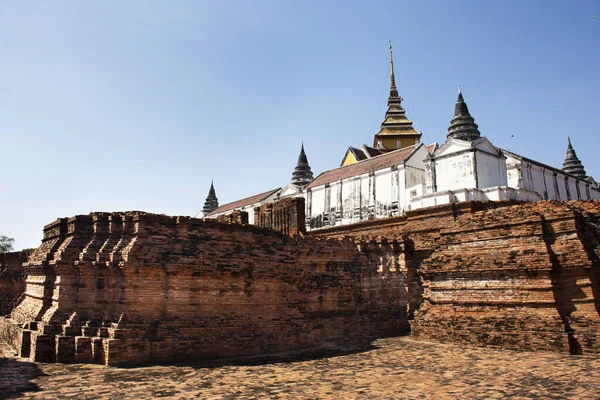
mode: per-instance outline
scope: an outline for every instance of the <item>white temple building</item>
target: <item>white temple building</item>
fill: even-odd
[[[362,144],[362,148],[349,147],[345,154],[340,167],[323,172],[314,179],[303,146],[291,182],[285,186],[218,207],[216,196],[212,185],[203,210],[196,217],[214,218],[238,210],[249,211],[249,224],[253,223],[253,208],[288,196],[305,197],[307,230],[356,223],[361,221],[401,215],[407,211],[444,204],[466,201],[495,201],[510,200],[528,202],[543,200],[579,200],[600,199],[600,188],[593,178],[588,177],[569,140],[566,157],[561,170],[494,146],[486,137],[482,137],[460,90],[445,142],[441,145],[420,143],[421,133],[415,130],[406,116],[395,83],[391,46],[390,63],[391,84],[386,115],[379,132],[375,135],[373,148]]]

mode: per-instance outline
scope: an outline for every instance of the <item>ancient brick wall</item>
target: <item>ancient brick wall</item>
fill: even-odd
[[[392,254],[402,252],[402,244],[375,241],[356,243],[350,241],[292,237],[262,228],[205,220],[131,212],[127,213],[97,213],[58,220],[44,227],[44,240],[26,264],[27,286],[25,297],[9,318],[0,321],[0,333],[24,356],[36,361],[95,362],[111,365],[140,364],[192,359],[265,354],[315,346],[331,340],[393,335],[408,331],[406,281],[402,264]]]
[[[0,317],[10,313],[20,299],[25,289],[25,272],[23,265],[32,251],[19,251],[17,252],[12,252],[0,253]]]
[[[248,214],[246,211],[239,210],[235,210],[230,213],[217,216],[215,220],[222,223],[232,223],[246,225],[249,223]]]
[[[600,266],[599,262],[600,248],[600,201],[582,201],[560,202],[546,201],[516,205],[509,203],[459,203],[410,212],[405,216],[388,220],[368,222],[351,226],[311,232],[315,236],[363,240],[371,236],[406,242],[404,257],[407,263],[413,296],[409,296],[409,315],[411,319],[411,334],[419,338],[526,349],[545,349],[574,353],[599,352],[600,318]]]
[[[464,215],[469,215],[484,210],[502,208],[516,204],[515,202],[471,202],[453,203],[411,211],[402,216],[385,219],[378,219],[355,224],[309,231],[311,237],[332,238],[361,242],[370,241],[402,243],[402,251],[395,256],[405,265],[407,283],[407,293],[409,304],[408,312],[411,320],[423,304],[423,276],[421,272],[421,264],[440,246],[440,234],[443,229],[454,224],[457,219]]]
[[[305,203],[304,198],[284,198],[272,203],[268,203],[254,209],[254,225],[267,228],[292,236],[306,233],[305,210]]]
[[[37,361],[96,362],[111,365],[140,364],[178,360],[265,354],[314,346],[330,340],[411,333],[419,338],[526,349],[545,349],[576,353],[599,352],[600,312],[600,201],[542,202],[524,204],[463,202],[410,212],[405,216],[313,231],[305,235],[272,206],[257,211],[268,228],[141,213],[97,213],[58,220],[44,227],[44,240],[25,265],[28,280],[25,297],[8,318],[0,320],[0,334],[25,356]],[[300,211],[292,209],[291,214],[299,222]],[[290,235],[273,231],[278,228]]]
[[[421,273],[425,289],[424,304],[413,323],[413,334],[417,337],[501,346],[513,348],[559,350],[577,354],[584,352],[599,352],[600,323],[598,301],[598,288],[597,235],[591,228],[597,229],[600,202],[539,202],[477,213],[459,218],[452,226],[441,230],[440,244],[430,257],[422,263]]]

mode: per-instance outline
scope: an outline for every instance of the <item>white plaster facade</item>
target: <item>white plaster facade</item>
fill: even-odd
[[[383,218],[402,214],[410,202],[410,188],[422,185],[425,181],[424,159],[429,154],[426,146],[422,144],[394,151],[347,166],[324,172],[308,185],[305,191],[307,228],[311,229],[348,224],[376,218]]]
[[[455,139],[448,140],[425,161],[427,173],[426,185],[418,196],[412,197],[409,210],[462,201],[493,201],[512,200],[530,202],[547,199],[554,200],[581,200],[600,199],[600,191],[594,181],[580,179],[560,170],[495,147],[484,137],[472,142]]]
[[[487,138],[483,137],[473,141],[449,139],[442,146],[421,144],[383,154],[354,164],[323,172],[305,188],[290,183],[282,188],[230,204],[237,207],[224,205],[207,217],[212,218],[239,210],[248,211],[250,225],[254,223],[254,208],[266,203],[271,203],[283,197],[305,197],[307,230],[355,223],[366,220],[396,216],[410,210],[463,201],[497,201],[510,200],[532,202],[546,199],[555,200],[600,199],[600,190],[594,180],[577,178],[560,170],[496,147]]]
[[[496,148],[484,137],[472,142],[455,139],[448,140],[425,161],[427,173],[428,188],[427,193],[464,189],[483,189],[495,186],[507,186],[506,163],[504,154]]]
[[[600,199],[600,191],[597,184],[591,179],[580,179],[561,170],[495,147],[487,138],[483,137],[473,141],[449,139],[439,148],[435,145],[426,146],[421,144],[383,154],[357,163],[324,172],[305,188],[290,183],[282,188],[230,204],[237,207],[224,205],[207,217],[212,218],[239,210],[247,211],[250,225],[254,223],[254,208],[266,203],[271,203],[283,197],[305,197],[307,230],[355,223],[366,220],[396,216],[410,210],[463,201],[496,201],[511,200],[529,202],[544,200],[579,200]]]
[[[590,199],[600,199],[600,191],[595,181],[579,179],[560,170],[495,147],[487,138],[483,137],[473,141],[450,139],[431,154],[421,145],[399,163],[352,176],[345,176],[341,179],[315,184],[321,175],[310,185],[305,193],[307,212],[307,230],[359,222],[365,220],[399,215],[408,210],[464,201],[497,201],[510,200],[532,202],[547,199],[561,200]],[[371,163],[382,155],[359,163]],[[335,175],[336,169],[325,173]]]
[[[427,146],[417,143],[422,134],[413,128],[401,105],[402,100],[396,88],[390,46],[390,95],[385,119],[374,141],[382,146],[388,139],[388,147],[377,149],[363,145],[361,149],[350,147],[342,161],[342,166],[322,173],[313,180],[303,146],[292,181],[306,186],[290,184],[265,196],[258,195],[220,207],[209,214],[209,218],[240,210],[248,211],[250,223],[254,222],[253,208],[289,196],[305,198],[307,229],[313,229],[355,223],[365,220],[395,216],[410,210],[450,203],[468,201],[497,201],[510,200],[530,202],[548,199],[553,200],[600,199],[599,185],[590,177],[580,178],[563,171],[496,147],[486,138],[481,136],[478,126],[469,111],[459,86],[458,96],[446,141],[440,148],[436,144]],[[576,157],[569,140],[570,159],[565,160],[565,168],[575,174],[586,175],[582,165]],[[407,143],[412,143],[412,139],[416,140],[414,145],[386,152]]]
[[[541,199],[548,200],[587,200],[600,198],[600,194],[597,184],[592,180],[581,179],[566,173],[559,169],[554,168],[504,150],[503,152],[507,158],[507,169],[508,185],[511,187],[522,188],[539,193]]]

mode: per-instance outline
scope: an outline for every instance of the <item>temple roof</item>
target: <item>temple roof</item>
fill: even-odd
[[[586,179],[586,172],[581,162],[578,158],[573,148],[569,137],[568,139],[568,147],[566,153],[566,157],[562,169],[565,172],[582,179]]]
[[[348,150],[349,151],[353,154],[357,161],[361,161],[366,159],[369,158],[367,154],[364,153],[362,149],[350,146]]]
[[[384,153],[386,151],[384,150],[371,147],[364,144],[360,147],[362,151],[368,159],[369,158],[375,157]]]
[[[427,145],[426,146],[427,149],[430,154],[431,154],[436,150],[438,149],[438,145],[437,142],[434,142],[434,143]]]
[[[240,208],[261,202],[262,201],[276,192],[280,190],[280,188],[276,188],[269,191],[252,196],[229,203],[223,205],[215,209],[211,212],[204,216],[214,216],[214,215]]]
[[[349,165],[326,171],[317,176],[305,189],[309,189],[348,178],[358,176],[393,166],[402,164],[406,159],[410,157],[421,144],[415,145],[396,150]]]
[[[458,98],[455,107],[455,111],[448,130],[447,139],[456,139],[468,141],[474,141],[481,137],[478,129],[478,125],[474,122],[474,118],[470,114],[466,102],[465,103],[459,84],[458,91]]]
[[[348,153],[351,153],[354,157],[356,161],[361,161],[370,158],[378,156],[382,154],[387,151],[384,149],[379,149],[371,147],[364,144],[359,148],[350,146],[341,162],[340,166],[344,165]]]
[[[386,112],[385,119],[381,125],[380,131],[375,135],[374,146],[377,145],[377,136],[396,137],[411,137],[420,138],[421,133],[413,128],[412,123],[406,116],[401,103],[403,99],[399,94],[396,86],[394,69],[391,42],[390,45],[390,93],[388,99],[388,109]]]

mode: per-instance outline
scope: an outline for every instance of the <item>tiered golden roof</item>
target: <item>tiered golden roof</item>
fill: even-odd
[[[374,137],[374,147],[384,150],[393,150],[413,145],[420,141],[421,133],[414,128],[411,121],[407,118],[401,103],[403,99],[398,93],[395,81],[392,47],[390,42],[389,52],[390,56],[390,78],[391,80],[390,93],[388,100],[388,109],[380,130]]]

